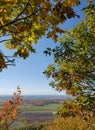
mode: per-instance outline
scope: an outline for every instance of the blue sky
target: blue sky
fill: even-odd
[[[25,60],[18,58],[16,60],[16,66],[12,66],[7,68],[9,69],[4,69],[0,74],[0,95],[8,95],[13,94],[13,93],[16,89],[19,84],[20,87],[23,95],[65,95],[65,91],[60,92],[60,93],[51,88],[48,84],[50,80],[47,79],[42,73],[47,66],[48,64],[53,63],[53,58],[51,57],[46,57],[43,53],[44,50],[48,47],[53,47],[57,45],[57,43],[54,43],[51,39],[47,39],[44,37],[37,42],[39,43],[34,46],[36,49],[37,53],[33,54],[30,54],[29,58],[28,58]],[[72,27],[77,24],[80,19],[76,18],[69,20],[67,20],[61,28],[68,29]],[[82,7],[86,7],[85,6],[86,1],[81,0],[81,5],[75,8],[75,10],[77,13],[77,14],[81,15],[81,18],[83,18],[83,15],[81,11]],[[7,52],[4,47],[3,50],[5,53]],[[7,53],[10,54],[10,51]]]

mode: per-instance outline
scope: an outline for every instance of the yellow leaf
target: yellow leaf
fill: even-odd
[[[46,9],[50,9],[51,8],[50,3],[51,2],[44,2],[40,4]]]
[[[52,22],[53,21],[53,17],[50,15],[49,14],[46,18],[47,23],[48,22]]]
[[[70,6],[70,7],[74,5],[78,5],[79,4],[79,0],[66,0],[63,4],[66,6]]]
[[[3,25],[4,23],[3,24],[3,19],[4,18],[0,17],[0,24]]]
[[[24,53],[25,49],[24,51],[24,47],[23,49],[22,47],[21,52]]]

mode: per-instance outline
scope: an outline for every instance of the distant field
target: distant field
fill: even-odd
[[[37,124],[43,122],[41,123],[45,122],[49,121],[47,122],[52,122],[54,118],[54,115],[51,113],[30,113],[24,112],[26,113],[21,113],[17,116],[17,120],[14,121],[10,127],[10,129],[23,127],[28,126],[30,126],[32,124]]]
[[[11,125],[11,129],[15,127],[15,128],[27,126],[34,122],[35,123],[37,123],[46,121],[50,122],[48,121],[53,121],[54,115],[54,114],[57,110],[57,108],[61,105],[59,104],[63,101],[62,100],[56,99],[51,99],[45,100],[47,99],[43,100],[45,99],[41,100],[42,99],[38,100],[25,100],[21,106],[20,105],[19,112],[20,112],[17,117],[17,121],[16,121]]]
[[[33,123],[45,122],[48,121],[48,122],[51,121],[49,122],[53,121],[54,115],[56,112],[61,103],[62,103],[63,99],[61,98],[50,98],[50,96],[47,100],[46,98],[44,99],[24,99],[23,103],[19,108],[19,113],[16,120],[12,124],[10,127],[10,130],[12,130],[14,128],[18,128],[28,126]],[[4,102],[6,100],[2,100],[1,102],[0,103],[2,107],[2,101]]]
[[[61,105],[59,104],[63,101],[62,100],[54,99],[51,99],[47,100],[25,100],[21,106],[20,108],[20,112],[27,112],[25,111],[34,113],[37,112],[37,113],[40,112],[51,112],[51,113],[57,110],[57,108]]]

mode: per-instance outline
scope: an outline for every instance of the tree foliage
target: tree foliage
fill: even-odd
[[[63,33],[64,31],[64,29],[59,28],[58,25],[64,23],[66,19],[71,18],[76,16],[79,17],[74,11],[73,8],[73,6],[78,5],[80,4],[79,0],[61,0],[63,1],[57,0],[0,0],[0,43],[3,43],[6,48],[10,50],[13,49],[14,51],[13,57],[19,56],[25,59],[26,58],[28,57],[30,51],[31,52],[35,52],[35,50],[32,46],[32,43],[37,43],[37,40],[43,36],[44,34],[47,38],[51,38],[55,41],[56,41],[58,37],[58,33]],[[2,71],[3,68],[7,67],[7,65],[8,65],[3,53],[0,50],[0,70]],[[9,60],[8,60],[10,64],[14,64],[13,61]]]
[[[77,97],[72,101],[71,99],[70,104],[67,101],[64,107],[64,104],[63,106],[70,115],[70,111],[68,111],[68,110],[71,105],[71,111],[75,112],[77,107],[81,109],[81,110],[92,111],[95,113],[95,69],[95,24],[94,26],[95,20],[95,4],[92,0],[92,3],[89,4],[88,7],[83,10],[84,12],[84,20],[79,22],[76,27],[73,28],[68,31],[64,34],[62,38],[59,39],[60,45],[53,49],[49,48],[44,52],[47,54],[53,54],[54,58],[54,64],[49,65],[45,71],[44,70],[44,74],[49,78],[50,77],[52,77],[53,80],[50,83],[50,85],[59,91],[66,90],[66,94],[72,94],[70,95]],[[63,112],[63,113],[67,114],[64,112]]]
[[[2,129],[3,130],[8,130],[9,126],[15,119],[18,113],[18,107],[22,102],[21,95],[20,97],[21,91],[19,87],[18,87],[16,92],[14,92],[14,95],[11,100],[7,100],[3,105],[1,110],[0,108],[0,130]]]
[[[94,122],[95,119],[92,119],[88,121],[83,120],[80,116],[77,116],[73,118],[71,117],[65,118],[61,118],[59,117],[55,118],[53,123],[51,124],[53,125],[48,125],[48,127],[41,129],[44,130],[77,130],[75,129],[80,130],[94,130],[95,129]]]

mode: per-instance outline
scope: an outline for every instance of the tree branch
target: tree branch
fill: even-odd
[[[31,14],[25,17],[19,18],[20,19],[15,19],[12,21],[4,25],[0,26],[0,29],[3,29],[5,27],[15,23],[19,21],[24,20],[34,15],[39,11],[44,8],[42,8],[41,6],[41,8],[37,10]]]
[[[9,66],[10,65],[11,66],[15,66],[15,59],[9,59],[6,55],[6,60],[8,61],[5,61],[6,65]]]
[[[28,1],[26,5],[22,11],[20,11],[22,12],[18,14],[18,16],[14,19],[16,20],[26,9],[29,4],[30,0],[28,0]]]
[[[0,38],[5,37],[6,35],[6,37],[10,35],[7,34],[5,35],[0,36]]]
[[[7,39],[5,40],[1,40],[0,43],[11,40],[12,39]]]

